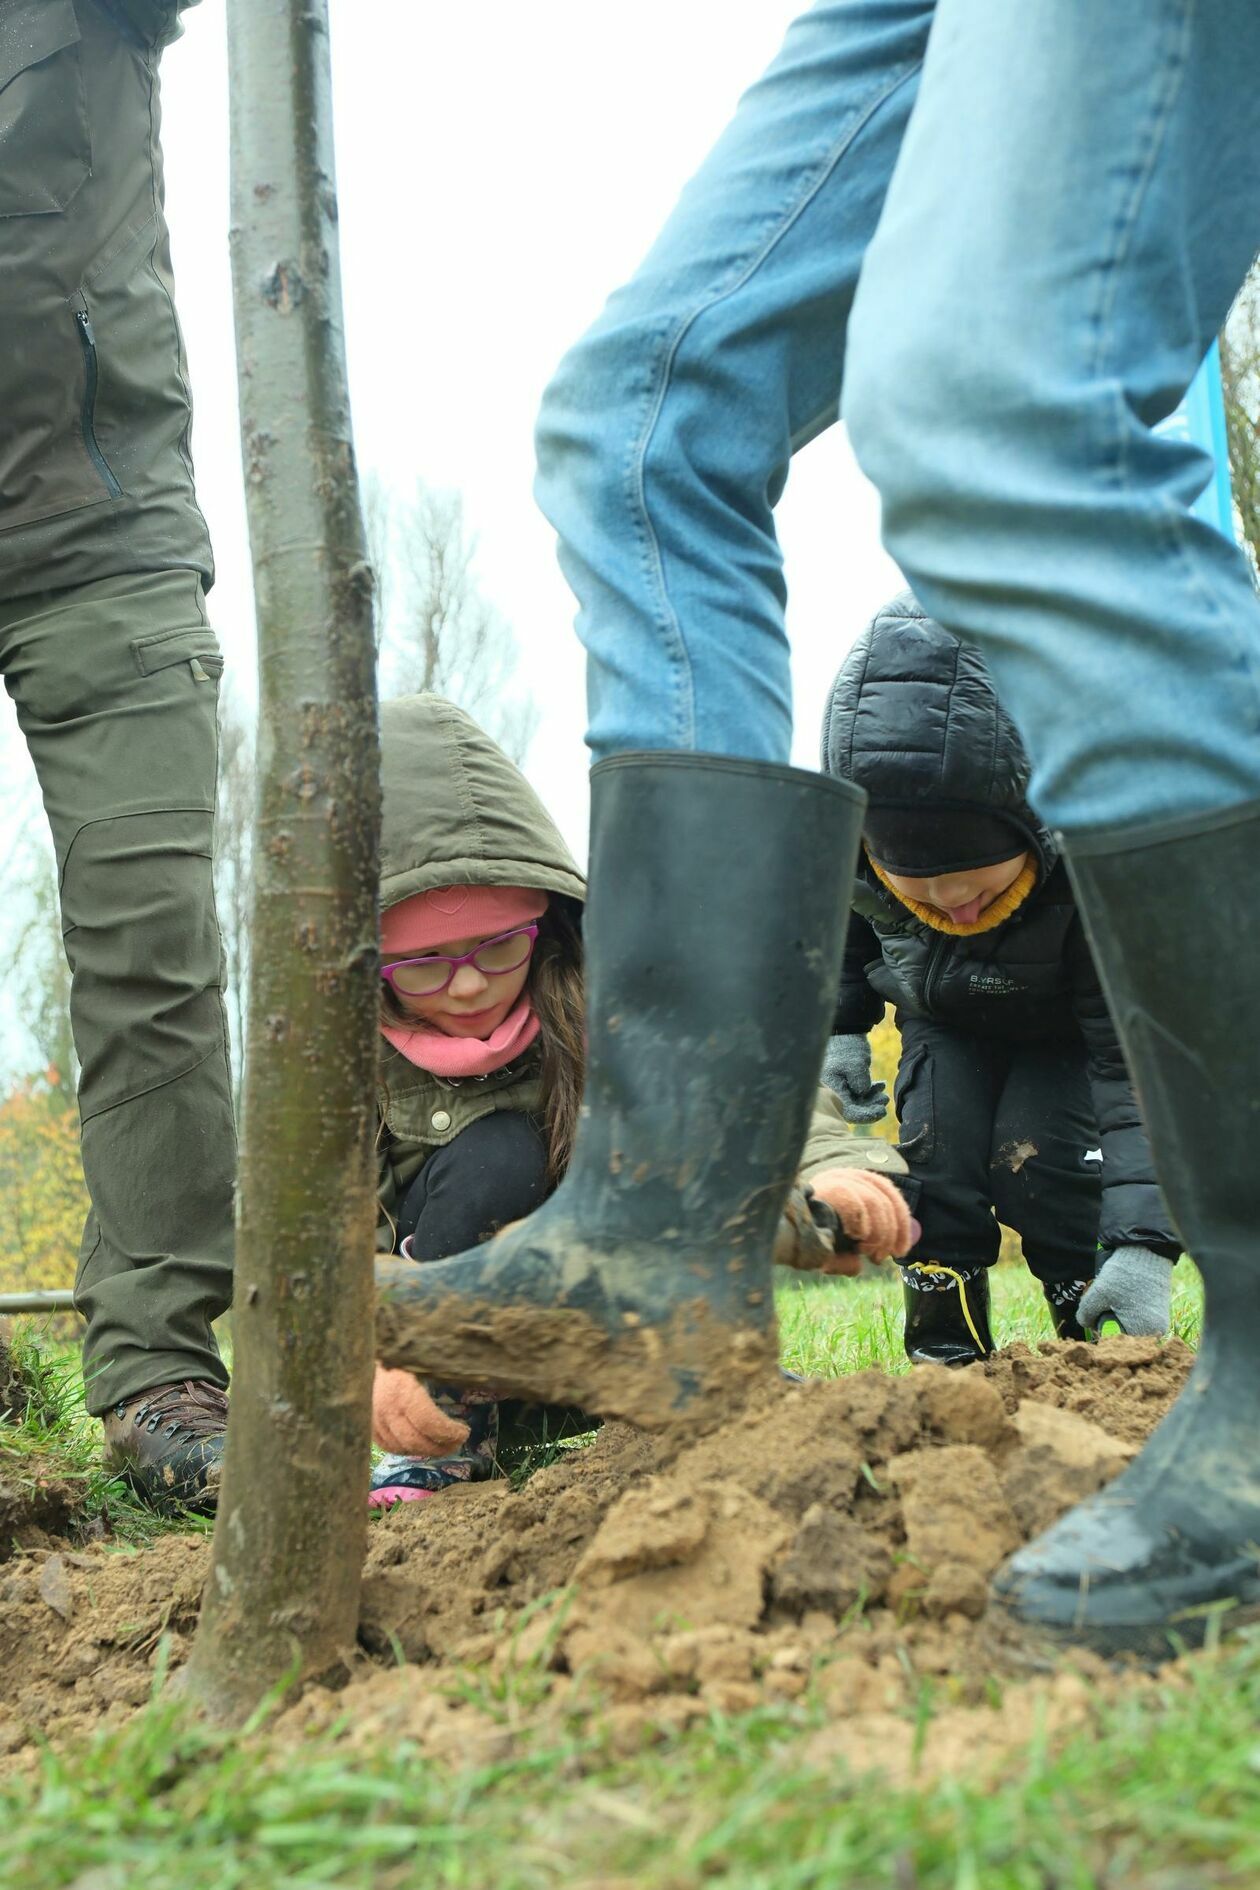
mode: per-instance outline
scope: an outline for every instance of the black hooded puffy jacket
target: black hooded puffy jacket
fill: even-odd
[[[864,855],[859,864],[833,1031],[866,1034],[882,1017],[886,1001],[902,1012],[991,1038],[1022,1042],[1083,1036],[1103,1158],[1103,1203],[1099,1240],[1104,1252],[1136,1243],[1175,1259],[1181,1249],[1155,1180],[1149,1144],[1064,866],[1050,834],[1026,802],[1029,762],[1014,724],[999,704],[981,657],[924,613],[908,591],[883,608],[851,650],[833,686],[824,718],[821,768],[864,789],[874,802],[982,808],[1001,815],[1012,824],[1012,855],[1025,845],[1038,863],[1037,885],[1011,918],[990,932],[961,938],[936,931],[918,919],[879,882]]]

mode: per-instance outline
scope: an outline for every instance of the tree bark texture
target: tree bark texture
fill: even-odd
[[[367,1517],[375,1203],[372,1164],[378,1017],[377,931],[379,768],[371,578],[365,555],[345,368],[334,173],[327,0],[228,0],[232,126],[232,250],[243,454],[258,618],[260,721],[249,1010],[235,1268],[234,1381],[212,1567],[184,1689],[215,1720],[238,1724],[286,1677],[327,1672],[354,1643]]]

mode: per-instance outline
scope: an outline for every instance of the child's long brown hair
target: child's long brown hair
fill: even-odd
[[[572,1156],[585,1077],[585,1006],[580,904],[566,896],[552,894],[547,912],[542,918],[528,985],[540,1026],[538,1039],[542,1060],[543,1120],[548,1149],[548,1176],[554,1186],[563,1177]]]
[[[541,918],[527,986],[540,1027],[537,1041],[541,1057],[542,1119],[547,1144],[549,1180],[554,1187],[564,1175],[572,1156],[585,1076],[585,1005],[580,902],[553,892],[547,910]],[[382,983],[382,1006],[385,1020],[392,1024],[407,1021],[407,1014],[387,982]]]

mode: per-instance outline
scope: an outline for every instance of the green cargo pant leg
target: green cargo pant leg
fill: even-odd
[[[210,1325],[231,1301],[235,1151],[221,946],[212,888],[212,839],[217,760],[217,679],[223,665],[195,573],[174,571],[122,577],[0,605],[0,663],[37,771],[57,855],[65,945],[72,973],[71,1016],[81,1075],[79,1093],[84,1171],[91,1204],[76,1281],[76,1302],[87,1320],[84,1360],[88,1410],[95,1414],[153,1387],[187,1378],[227,1384]]]

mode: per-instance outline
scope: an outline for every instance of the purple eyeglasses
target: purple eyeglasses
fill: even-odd
[[[536,922],[485,940],[468,953],[458,956],[433,955],[395,962],[382,966],[381,975],[397,993],[408,996],[430,996],[447,989],[459,967],[470,964],[487,976],[500,976],[520,968],[531,956],[539,931]]]

